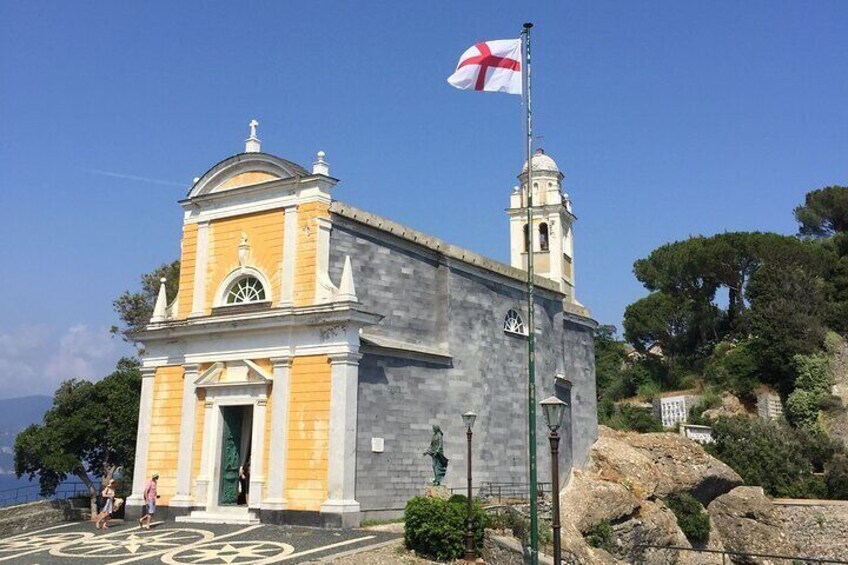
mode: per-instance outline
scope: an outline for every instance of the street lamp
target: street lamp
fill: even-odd
[[[549,438],[551,453],[552,507],[552,518],[554,565],[561,565],[561,547],[559,497],[559,482],[558,447],[560,438],[557,430],[561,427],[564,413],[567,404],[561,400],[552,396],[540,402],[542,407],[546,424],[550,430]]]
[[[462,415],[463,422],[466,427],[467,443],[467,526],[465,537],[466,544],[465,555],[465,560],[472,562],[476,560],[476,548],[475,537],[472,518],[472,470],[471,453],[472,429],[477,416],[476,413],[470,411]]]

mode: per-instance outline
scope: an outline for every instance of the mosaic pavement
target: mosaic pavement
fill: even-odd
[[[0,539],[0,564],[47,565],[110,565],[129,564],[206,565],[263,565],[277,563],[293,564],[316,560],[334,554],[376,545],[397,538],[398,534],[357,530],[338,531],[288,526],[259,525],[245,526],[183,524],[158,522],[151,530],[143,530],[132,524],[115,524],[108,530],[96,530],[91,523],[73,523],[60,525]]]

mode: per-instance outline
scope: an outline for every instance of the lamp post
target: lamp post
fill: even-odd
[[[468,412],[462,415],[463,422],[466,427],[467,446],[467,527],[465,537],[465,560],[471,562],[476,561],[476,550],[475,535],[473,527],[472,514],[472,470],[471,453],[472,429],[477,416],[475,412]]]
[[[567,404],[561,400],[552,396],[539,403],[542,407],[546,424],[550,430],[549,438],[551,453],[552,510],[553,550],[554,565],[561,565],[561,547],[559,497],[559,482],[558,447],[560,438],[558,433]]]

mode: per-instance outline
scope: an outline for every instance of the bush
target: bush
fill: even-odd
[[[585,539],[588,544],[593,547],[602,549],[612,554],[616,548],[614,532],[608,520],[603,520],[592,527],[585,535]]]
[[[627,404],[622,404],[617,406],[614,414],[607,422],[601,422],[615,429],[625,431],[636,431],[641,433],[656,432],[662,432],[663,428],[660,420],[655,417],[650,408],[644,408]]]
[[[841,453],[834,456],[832,460],[825,466],[825,483],[827,491],[827,497],[833,499],[848,500],[848,455]]]
[[[734,469],[748,485],[761,485],[768,495],[778,497],[791,497],[799,495],[799,488],[813,470],[810,461],[805,457],[804,449],[795,431],[784,424],[755,420],[742,416],[720,418],[713,422],[713,434],[714,442],[705,446],[707,451]]]
[[[787,418],[795,427],[808,430],[814,430],[818,427],[819,399],[818,395],[803,388],[797,388],[788,396],[785,406]]]
[[[686,493],[670,494],[664,501],[666,505],[672,510],[676,517],[679,526],[690,542],[704,543],[709,540],[710,526],[709,516],[703,509],[700,503],[690,495]]]
[[[829,394],[832,383],[828,360],[825,355],[817,354],[819,355],[797,355],[793,358],[796,372],[795,387],[803,389],[818,396]]]
[[[449,501],[431,497],[414,497],[407,502],[404,513],[404,539],[406,547],[427,556],[440,560],[448,560],[460,558],[464,552],[464,536],[466,529],[467,498],[456,494]],[[476,547],[480,550],[483,544],[484,529],[489,525],[489,517],[476,499],[472,504],[472,519],[474,523]]]

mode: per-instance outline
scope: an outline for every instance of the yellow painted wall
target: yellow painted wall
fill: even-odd
[[[197,391],[197,399],[195,427],[195,433],[192,458],[192,474],[191,476],[192,492],[194,488],[194,481],[200,473],[201,456],[205,421],[205,400],[206,392],[204,388]]]
[[[251,171],[236,175],[232,177],[213,190],[216,192],[233,188],[255,184],[277,179],[278,177],[268,173],[259,171]]]
[[[183,227],[183,233],[179,285],[179,289],[178,293],[179,297],[178,318],[182,319],[187,318],[192,308],[196,259],[198,224],[185,224]]]
[[[148,446],[147,471],[148,477],[155,473],[159,473],[158,493],[161,497],[160,501],[161,505],[168,505],[176,490],[177,460],[183,400],[182,396],[184,369],[180,366],[157,367],[154,375],[151,426]]]
[[[291,369],[285,491],[288,507],[293,510],[318,510],[327,497],[327,473],[329,437],[331,366],[326,355],[294,357]]]
[[[209,228],[209,247],[206,295],[207,299],[206,314],[210,314],[215,295],[226,276],[239,267],[238,258],[238,249],[242,233],[247,235],[250,248],[250,257],[247,264],[260,270],[270,282],[271,288],[266,288],[266,298],[277,304],[280,294],[280,271],[283,254],[284,216],[283,210],[275,210],[211,221]]]
[[[321,202],[311,202],[298,206],[297,250],[294,283],[294,302],[296,306],[311,305],[314,300],[317,247],[317,238],[318,230],[316,218],[329,218],[328,204]]]

